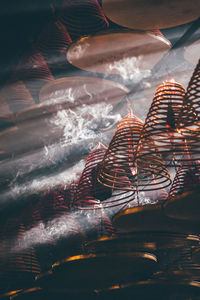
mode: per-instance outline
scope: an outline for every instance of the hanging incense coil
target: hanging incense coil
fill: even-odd
[[[98,176],[98,181],[104,185],[111,188],[115,189],[128,190],[134,190],[130,178],[135,176],[137,171],[134,162],[134,157],[141,130],[143,126],[143,122],[131,113],[129,113],[126,117],[122,119],[118,125],[116,132],[109,146],[101,165]]]
[[[148,156],[153,155],[157,153],[162,156],[166,163],[170,166],[178,165],[183,158],[183,154],[187,153],[187,145],[184,138],[179,130],[179,118],[182,107],[183,108],[185,92],[184,88],[179,84],[173,81],[165,82],[158,87],[155,94],[154,98],[147,116],[141,135],[137,152],[137,163],[141,164],[145,161]]]
[[[15,238],[17,237],[18,243],[15,243],[17,244],[13,249],[13,253],[10,254],[12,255],[8,258],[10,266],[17,271],[26,272],[30,272],[32,277],[37,274],[40,273],[40,267],[35,251],[33,247],[29,245],[23,245],[23,241],[21,244],[20,242],[22,241],[25,234],[25,228],[24,224],[19,224],[18,229],[18,233],[16,237]],[[18,245],[19,243],[19,248],[18,250]]]
[[[43,56],[40,52],[36,52],[32,51],[22,58],[12,78],[15,81],[19,80],[19,79],[23,81],[26,87],[35,100],[35,103],[39,103],[38,94],[43,85],[50,81],[54,79],[54,78]]]
[[[66,56],[65,58],[66,51],[69,45],[72,41],[68,32],[66,28],[59,20],[56,21],[47,25],[42,32],[39,37],[37,41],[36,48],[39,52],[41,52],[43,56],[47,62],[50,67],[66,61]]]
[[[9,106],[10,110],[15,113],[16,113],[35,104],[35,102],[32,97],[29,91],[22,80],[20,80],[15,82],[14,82],[7,85],[3,88],[2,93],[3,96]]]
[[[6,279],[6,282],[4,288],[10,290],[10,289],[23,288],[29,286],[33,283],[34,277],[41,272],[40,266],[34,248],[26,242],[25,235],[25,227],[18,219],[12,217],[5,225],[4,236],[6,237],[4,250],[3,257],[4,262],[3,267],[1,272],[1,276]]]
[[[58,19],[62,23],[65,25],[72,39],[75,39],[81,36],[91,34],[101,30],[105,30],[108,26],[108,22],[105,17],[103,13],[102,9],[97,0],[79,0],[75,1],[71,0],[64,0],[62,7],[61,14]]]
[[[10,109],[8,104],[4,96],[3,92],[1,92],[0,95],[0,130],[3,130],[9,127],[14,125],[14,116],[11,110]]]
[[[170,190],[169,194],[169,198],[171,198],[186,192],[192,191],[194,189],[199,187],[200,183],[200,171],[199,162],[193,162],[193,164],[183,165],[185,166],[180,166],[177,172]]]
[[[42,55],[38,52],[39,53],[35,53],[31,56],[29,58],[27,62],[27,67],[25,64],[25,76],[24,81],[27,87],[37,103],[39,103],[38,97],[40,89],[41,89],[43,85],[54,79],[54,78],[45,60]]]
[[[200,203],[199,198],[200,174],[200,161],[189,161],[187,165],[183,164],[178,170],[175,177],[167,200],[164,204],[164,208],[165,212],[169,217],[177,219],[185,220],[200,221],[199,212]]]
[[[180,114],[180,122],[181,122],[180,126],[181,130],[183,126],[183,133],[184,131],[184,127],[197,126],[199,126],[200,96],[200,59],[198,63],[196,66],[188,85],[185,96],[185,100],[184,105]],[[198,135],[198,132],[195,132],[195,129],[194,132],[190,132],[197,135]],[[186,131],[187,133],[187,128]]]
[[[196,161],[200,159],[200,145],[199,140],[200,136],[199,132],[200,124],[199,122],[200,118],[200,59],[194,71],[189,83],[186,91],[184,105],[179,117],[180,121],[179,129],[181,133],[184,137],[186,143],[188,155],[185,155],[184,160],[188,165],[188,162]]]
[[[149,155],[147,160],[145,161],[146,165],[144,170],[140,169],[140,165],[135,165],[135,157],[139,139],[143,125],[142,121],[131,113],[129,113],[119,124],[116,132],[111,142],[102,162],[98,177],[99,182],[108,187],[115,189],[138,191],[142,190],[146,191],[163,188],[167,185],[169,185],[170,180],[169,175],[161,159],[158,155]]]
[[[110,207],[115,206],[122,205],[134,200],[133,192],[129,192],[117,190],[114,191],[112,185],[110,186],[103,185],[99,182],[98,177],[99,170],[101,165],[101,162],[106,152],[106,147],[99,143],[90,153],[87,159],[85,167],[83,171],[77,187],[77,190],[73,205],[75,208],[84,209],[94,209]],[[125,182],[128,182],[128,178],[124,175],[123,178],[121,175],[121,181],[125,180]]]

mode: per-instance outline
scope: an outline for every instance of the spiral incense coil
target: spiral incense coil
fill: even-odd
[[[42,220],[46,222],[45,223],[54,218],[57,217],[61,216],[63,214],[68,214],[70,211],[70,206],[71,198],[70,191],[63,188],[56,188],[49,191],[45,191],[42,195],[40,199],[41,207],[41,211],[40,209]]]
[[[180,113],[184,103],[185,90],[181,85],[173,81],[169,82],[165,82],[158,87],[155,94],[154,98],[147,116],[144,127],[142,131],[137,152],[137,163],[141,163],[146,161],[147,156],[155,155],[155,153],[162,155],[166,163],[173,166],[179,163],[179,161],[183,159],[183,154],[187,153],[187,145],[181,133],[178,128],[179,126],[179,119]]]
[[[0,97],[0,104],[1,108],[0,115],[0,126],[1,130],[4,129],[5,129],[13,125],[14,125],[14,116],[8,105],[7,100],[4,95],[2,91],[1,90]]]
[[[15,225],[15,236],[11,237],[11,231],[9,227],[10,226],[6,226],[7,236],[7,240],[6,242],[7,246],[7,250],[4,254],[3,259],[4,257],[4,263],[1,276],[6,277],[6,284],[4,288],[14,289],[26,287],[33,283],[34,277],[41,272],[40,266],[34,249],[31,245],[27,245],[24,241],[25,230],[25,226],[16,219]],[[14,221],[12,217],[12,222]]]
[[[39,92],[42,86],[48,82],[54,79],[54,78],[44,58],[40,52],[35,52],[33,51],[22,58],[13,75],[12,78],[13,81],[22,80],[32,96],[34,97],[35,103],[39,103],[38,96]]]
[[[143,125],[142,121],[131,113],[129,113],[119,124],[116,132],[111,142],[102,162],[98,177],[99,182],[108,187],[115,189],[136,191],[142,190],[147,191],[163,188],[167,185],[169,185],[169,175],[159,155],[151,154],[153,155],[148,155],[148,157],[143,164],[144,169],[141,169],[141,164],[135,164],[135,157],[139,139]]]
[[[72,213],[70,208],[72,199],[71,194],[71,189],[66,189],[63,187],[59,187],[44,193],[41,199],[42,204],[41,213],[42,218],[46,232],[46,235],[49,236],[49,239],[52,239],[52,251],[54,255],[51,264],[57,260],[65,257],[74,253],[80,252],[81,246],[85,238],[85,232],[81,227],[75,214]]]
[[[200,220],[199,215],[199,196],[200,174],[200,161],[189,161],[187,165],[183,164],[178,170],[175,177],[167,200],[164,204],[164,208],[165,214],[172,218],[184,220],[196,221],[195,222]]]
[[[33,198],[34,199],[30,199],[28,204],[24,209],[21,215],[21,219],[25,226],[26,230],[29,230],[33,228],[38,226],[42,221],[41,212],[41,204],[40,200],[37,199],[37,200]],[[39,196],[38,197],[39,199]]]
[[[41,199],[41,215],[42,219],[45,224],[46,228],[50,235],[53,239],[62,238],[66,234],[65,230],[69,234],[74,235],[82,233],[78,223],[77,223],[73,214],[70,210],[70,203],[72,202],[70,189],[66,190],[63,188],[59,188],[46,193],[45,192]],[[58,227],[60,229],[58,232]]]
[[[102,162],[98,176],[98,181],[104,185],[111,188],[115,189],[128,190],[134,190],[133,186],[131,182],[131,177],[135,176],[137,171],[134,163],[135,153],[141,130],[143,126],[143,122],[131,113],[129,113],[126,117],[122,119],[118,125],[116,132],[106,152]]]
[[[42,87],[45,84],[54,79],[54,78],[45,60],[42,55],[38,52],[29,57],[27,67],[25,64],[25,76],[24,81],[27,87],[32,95],[35,99],[36,102],[39,102],[37,98],[38,98],[39,91]]]
[[[22,80],[19,80],[19,81],[11,83],[10,84],[5,86],[2,90],[2,94],[9,107],[12,112],[16,113],[26,108],[34,105],[35,103],[29,91],[26,87]]]
[[[36,49],[40,52],[41,52],[44,57],[49,65],[55,65],[66,60],[65,54],[67,48],[72,41],[66,28],[60,21],[56,21],[46,26],[39,37],[39,38],[36,45]]]
[[[83,171],[77,187],[77,191],[75,197],[73,205],[75,208],[84,209],[92,209],[105,208],[115,206],[122,205],[131,201],[134,199],[133,192],[122,191],[120,190],[114,191],[113,186],[109,186],[103,185],[99,182],[97,178],[101,162],[106,152],[106,147],[99,143],[90,153],[87,159],[85,167]],[[124,175],[124,177],[127,182],[128,180]],[[120,180],[123,180],[122,175]]]
[[[185,96],[185,100],[183,108],[180,114],[180,125],[179,125],[182,136],[183,135],[186,142],[187,150],[189,154],[184,160],[186,164],[190,161],[199,160],[200,156],[200,145],[199,140],[200,136],[199,134],[200,122],[199,124],[200,116],[200,59],[194,71],[187,88]]]
[[[105,17],[103,13],[102,9],[97,0],[75,0],[77,1],[69,0],[63,2],[61,14],[58,19],[62,23],[65,25],[72,39],[75,39],[81,36],[91,34],[101,30],[105,30],[108,26],[108,22]]]
[[[194,189],[199,187],[200,183],[200,172],[199,161],[195,162],[192,165],[190,164],[182,166],[180,166],[177,172],[170,190],[169,194],[169,198],[174,197],[183,193],[186,192],[192,191]]]
[[[17,271],[28,272],[36,274],[40,273],[40,268],[39,263],[36,257],[35,251],[32,247],[24,245],[24,249],[23,247],[23,243],[21,246],[20,241],[22,239],[25,234],[25,227],[23,224],[19,224],[18,229],[17,239],[19,240],[19,250],[17,247],[13,247],[13,254],[11,248],[11,254],[9,258],[8,259],[10,265],[13,270]],[[22,247],[20,250],[20,246]]]
[[[180,118],[181,126],[179,127],[198,126],[199,126],[199,121],[200,101],[200,60],[199,60],[193,73],[188,85],[185,96],[185,100],[183,108],[180,114]],[[195,130],[194,133],[192,134],[195,134]],[[187,128],[186,131],[187,133]]]

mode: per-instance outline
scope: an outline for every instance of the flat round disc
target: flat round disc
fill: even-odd
[[[11,291],[2,295],[2,297],[9,297],[6,299],[31,299],[29,300],[36,299],[44,299],[44,295],[43,292],[40,287],[31,287],[31,288],[23,290],[22,289],[20,290]]]
[[[123,252],[125,253],[99,254],[94,254],[74,256],[66,259],[53,265],[52,273],[47,274],[39,278],[38,284],[42,286],[46,284],[48,289],[57,290],[55,289],[76,290],[77,288],[83,290],[91,290],[97,288],[103,288],[112,284],[129,282],[130,280],[137,280],[143,278],[148,278],[155,270],[157,263],[157,259],[155,255],[145,252]]]
[[[73,65],[81,69],[98,73],[113,74],[119,74],[126,79],[137,80],[139,75],[143,74],[144,76],[149,74],[152,68],[162,57],[167,52],[168,52],[171,46],[170,42],[161,35],[150,32],[133,31],[129,30],[124,30],[122,31],[108,31],[99,33],[96,35],[83,37],[70,45],[67,54],[67,60]]]
[[[191,268],[182,269],[178,270],[171,270],[164,272],[166,271],[157,272],[153,275],[155,279],[170,280],[168,279],[173,280],[198,280],[199,282],[200,274],[200,266],[194,266],[193,269],[191,265]]]
[[[196,20],[199,16],[200,8],[200,4],[199,0],[195,0],[191,1],[187,0],[134,0],[102,0],[103,10],[106,16],[112,21],[118,24],[129,28],[146,30],[155,29],[160,29],[173,27],[187,23]]]
[[[158,300],[163,299],[161,300],[178,299],[185,299],[183,300],[190,299],[187,297],[196,296],[200,296],[200,284],[198,281],[182,280],[149,280],[140,282],[121,285],[117,285],[113,286],[106,290],[102,291],[98,291],[100,297],[108,296],[106,299],[135,299],[146,300],[151,299]]]
[[[194,222],[179,220],[172,219],[166,216],[163,211],[162,206],[158,204],[153,205],[148,205],[131,208],[119,213],[114,216],[113,221],[113,225],[123,232],[147,231],[151,231],[183,233],[198,233],[199,229],[199,222]]]
[[[118,103],[129,91],[126,87],[111,81],[97,78],[81,77],[67,77],[58,79],[44,86],[40,92],[40,101],[41,103],[25,109],[16,114],[16,118],[15,121],[18,127],[11,128],[4,133],[0,134],[2,157],[5,157],[4,152],[19,154],[29,150],[31,151],[57,142],[63,138],[64,133],[64,127],[62,121],[63,119],[67,119],[73,131],[75,125],[81,117],[83,120],[88,118],[90,121],[90,126],[96,126],[96,116],[93,112],[98,110],[100,104],[102,110],[106,109],[105,106],[114,105]],[[108,117],[105,122],[99,124],[99,130],[108,130],[119,120]],[[66,114],[59,119],[58,113],[63,110],[66,110]],[[67,142],[67,136],[64,136],[65,137]]]
[[[129,91],[129,89],[115,82],[99,78],[83,77],[67,77],[63,78],[60,78],[49,83],[42,88],[40,92],[39,97],[41,103],[46,104],[59,105],[59,107],[67,108],[71,109],[83,105],[89,105],[97,103],[105,102],[109,102],[111,104],[117,104]]]
[[[128,251],[145,250],[151,251],[163,249],[189,247],[195,247],[199,245],[199,237],[195,235],[189,235],[172,233],[164,232],[138,232],[130,234],[124,234],[120,237],[107,237],[92,241],[88,243],[88,249],[97,252],[107,251],[108,252],[124,251],[124,250]]]
[[[13,126],[8,129],[5,130],[0,133],[0,156],[2,159],[6,159],[12,156],[19,156],[29,152],[30,153],[34,152],[34,151],[44,147],[45,143],[43,138],[42,135],[42,129],[40,135],[38,130],[38,136],[29,126],[29,130],[24,130],[24,128],[21,128],[17,126]],[[46,131],[44,135],[48,135]],[[48,141],[50,141],[50,138],[48,138]],[[57,136],[58,138],[58,133]]]
[[[191,192],[186,192],[182,194],[172,198],[166,201],[164,205],[164,210],[167,215],[172,218],[183,220],[185,220],[200,221],[200,203],[199,196],[200,190],[199,188]]]
[[[22,138],[24,133],[25,134],[29,134],[33,136],[35,136],[38,141],[42,141],[42,144],[49,144],[54,141],[58,140],[62,135],[63,131],[61,128],[54,126],[52,122],[51,124],[51,119],[56,115],[57,111],[55,107],[46,107],[39,104],[23,110],[17,114],[16,115],[16,123],[19,129],[22,133]]]

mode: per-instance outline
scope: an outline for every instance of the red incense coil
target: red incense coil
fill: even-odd
[[[194,161],[193,164],[190,163],[187,165],[180,166],[176,174],[172,185],[169,194],[169,198],[174,197],[183,193],[193,191],[193,189],[198,188],[200,184],[200,170],[199,163],[198,161]]]
[[[8,85],[5,86],[2,91],[2,94],[5,100],[9,107],[12,112],[16,113],[26,108],[34,105],[35,103],[29,91],[26,87],[22,80],[18,80],[20,81],[13,82]]]
[[[112,236],[116,234],[116,230],[113,225],[110,218],[109,217],[104,211],[102,211],[102,215],[101,228],[101,232],[100,237],[103,236]]]
[[[112,187],[101,184],[97,179],[100,166],[103,158],[106,152],[106,147],[99,143],[90,153],[88,157],[83,171],[77,186],[77,190],[74,201],[73,206],[79,209],[94,209],[110,207],[124,204],[133,200],[133,192],[119,191],[121,190],[114,191]]]
[[[54,79],[54,78],[45,60],[42,55],[38,52],[29,57],[27,64],[24,65],[24,81],[26,85],[30,92],[36,100],[34,101],[38,102],[37,98],[40,90],[44,84],[45,84]]]
[[[199,125],[200,104],[200,59],[198,63],[196,66],[188,85],[185,96],[185,100],[183,108],[180,115],[180,119],[181,125],[186,126],[192,126]]]
[[[119,123],[117,130],[111,142],[101,165],[98,179],[101,183],[114,189],[137,191],[149,191],[163,188],[170,184],[170,180],[169,175],[160,156],[157,154],[149,155],[145,161],[136,161],[136,152],[141,132],[143,127],[143,122],[131,113],[130,113]]]
[[[37,50],[42,53],[42,54],[46,60],[49,66],[55,65],[59,63],[64,63],[62,62],[66,60],[66,51],[69,45],[72,41],[68,32],[66,28],[59,20],[56,21],[47,25],[42,32],[37,42],[36,47]]]
[[[0,127],[3,129],[7,127],[12,126],[14,123],[14,116],[11,109],[10,109],[6,99],[2,91],[0,94],[0,103],[1,107],[0,116]]]
[[[195,163],[200,162],[200,145],[199,140],[200,136],[199,131],[200,133],[200,121],[199,123],[200,117],[200,59],[196,66],[192,76],[190,80],[186,91],[184,105],[182,110],[180,114],[180,123],[179,127],[181,132],[184,137],[185,145],[187,152],[185,155],[183,162],[187,165],[190,161],[192,165],[195,160]]]
[[[129,190],[134,190],[135,183],[131,182],[131,177],[134,178],[137,172],[135,165],[135,153],[137,145],[143,125],[142,121],[132,114],[130,112],[126,117],[122,119],[118,125],[116,132],[109,146],[103,159],[99,173],[98,179],[102,184],[114,189]]]
[[[23,57],[18,65],[14,74],[12,78],[13,81],[22,80],[29,91],[30,93],[33,97],[36,103],[38,103],[39,102],[38,97],[39,92],[43,85],[50,81],[54,79],[54,78],[47,64],[47,63],[41,53],[39,52],[32,51]]]
[[[75,1],[71,0],[63,1],[62,10],[61,14],[58,20],[65,25],[72,39],[78,38],[78,37],[94,33],[98,31],[106,29],[108,26],[108,22],[104,14],[102,9],[97,0],[79,0]]]
[[[184,103],[185,90],[181,85],[173,81],[171,81],[162,83],[157,89],[155,95],[147,116],[141,135],[137,152],[137,162],[145,161],[148,155],[153,155],[157,154],[162,155],[164,160],[166,161],[168,165],[173,165],[178,164],[182,157],[185,152],[185,143],[183,137],[181,133],[178,129],[179,125],[179,116]]]
[[[6,256],[4,252],[4,257],[3,274],[6,279],[6,284],[8,287],[8,289],[24,288],[28,286],[34,282],[34,277],[41,272],[40,265],[34,249],[31,245],[26,244],[25,239],[25,226],[21,223],[19,223],[16,218],[15,229],[15,235],[12,239],[9,235],[9,230],[7,237],[7,249]],[[11,222],[14,222],[15,220],[13,217]]]
[[[67,234],[67,236],[72,235],[83,234],[83,233],[74,215],[71,211],[71,202],[72,200],[71,189],[66,189],[62,187],[51,191],[44,194],[41,199],[42,207],[41,212],[42,220],[44,221],[46,230],[49,232],[50,236],[54,239],[59,239]],[[59,229],[60,226],[60,231]]]

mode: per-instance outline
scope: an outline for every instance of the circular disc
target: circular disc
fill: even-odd
[[[190,45],[186,47],[185,46],[184,53],[184,58],[188,61],[195,65],[198,63],[200,56],[200,39],[196,41]]]
[[[18,290],[9,292],[3,295],[5,297],[9,297],[9,299],[16,299],[14,298],[21,299],[31,299],[29,300],[36,299],[43,299],[44,295],[40,287],[34,287],[24,290]]]
[[[1,132],[0,135],[0,150],[1,158],[4,159],[14,156],[22,155],[25,153],[32,152],[44,146],[44,143],[42,138],[41,135],[36,136],[33,131],[26,131],[19,127],[15,126]]]
[[[178,299],[189,299],[188,296],[195,296],[200,295],[200,283],[196,281],[184,280],[153,280],[149,279],[151,280],[121,285],[116,285],[111,287],[106,290],[102,291],[98,291],[100,297],[106,296],[110,299],[128,299],[137,299],[144,300],[151,299],[158,300],[163,299],[161,300]],[[177,298],[172,298],[174,296]]]
[[[166,216],[163,211],[161,205],[157,204],[155,205],[148,205],[131,208],[117,214],[113,219],[113,225],[117,227],[120,231],[124,232],[143,231],[154,231],[187,233],[199,233],[199,222],[187,222],[182,220],[178,220],[172,219]]]
[[[12,149],[12,153],[23,152],[26,143],[26,149],[31,151],[37,148],[54,143],[63,138],[64,126],[62,122],[64,118],[69,121],[69,127],[77,123],[79,119],[83,120],[87,118],[90,120],[90,126],[95,125],[96,115],[92,112],[98,110],[98,104],[101,103],[101,108],[103,112],[106,104],[107,106],[117,104],[130,90],[119,84],[104,79],[84,77],[64,77],[51,82],[43,87],[40,92],[40,104],[34,106],[26,109],[16,114],[16,123],[18,127],[14,134],[12,129],[10,129],[9,134],[5,136],[5,142],[1,143],[2,147],[0,149],[9,153]],[[119,119],[109,118],[109,114],[107,120],[102,124],[98,124],[101,126],[100,130],[106,130],[112,127]],[[65,115],[62,115],[59,120],[58,111],[67,110]],[[0,140],[4,139],[3,133],[0,137]],[[19,143],[19,140],[28,141],[25,143],[23,142]],[[56,124],[58,118],[60,123]]]
[[[54,108],[42,106],[39,104],[33,106],[29,108],[27,108],[16,114],[16,123],[18,127],[22,133],[22,135],[26,133],[36,137],[39,140],[43,142],[43,144],[47,144],[52,142],[56,140],[58,140],[59,136],[61,137],[62,133],[62,129],[56,128],[51,123],[51,119],[53,115],[58,111]]]
[[[154,274],[154,278],[158,279],[167,280],[171,279],[176,280],[199,280],[200,276],[200,266],[194,266],[192,269],[192,266],[189,268],[177,270],[170,270],[157,272]]]
[[[97,118],[97,113],[102,110],[108,113],[112,110],[112,107],[116,106],[126,95],[130,90],[124,86],[115,82],[103,79],[98,78],[82,77],[64,77],[66,78],[61,78],[49,83],[42,88],[39,95],[40,101],[44,105],[50,105],[59,110],[63,109],[67,110],[67,115],[70,115],[72,120],[76,117],[84,120],[88,118],[91,119],[91,114],[94,119]],[[102,130],[106,130],[111,128],[119,119],[111,118],[108,117],[109,119],[105,128],[101,128]],[[124,104],[122,108],[124,109]],[[76,110],[76,113],[73,112]]]
[[[137,232],[130,234],[124,234],[120,237],[107,237],[92,241],[88,243],[88,249],[91,249],[96,252],[106,251],[110,252],[123,251],[146,250],[150,251],[162,249],[176,248],[187,247],[193,247],[198,246],[199,242],[199,237],[194,235],[189,235],[172,233],[162,232]]]
[[[199,0],[195,0],[191,1],[189,0],[158,0],[102,0],[103,8],[105,15],[112,21],[118,24],[129,28],[146,30],[168,28],[173,27],[187,23],[193,21],[199,17],[200,5]]]
[[[200,189],[196,189],[195,191],[191,192],[186,192],[181,195],[179,195],[168,200],[166,202],[164,206],[164,210],[166,214],[170,217],[177,219],[184,220],[200,221],[200,204],[199,195]]]
[[[103,288],[116,283],[124,283],[130,280],[137,280],[142,278],[146,278],[154,272],[157,264],[157,260],[155,255],[145,252],[123,252],[125,253],[99,254],[82,255],[70,257],[63,261],[57,263],[52,266],[52,273],[47,274],[39,279],[39,283],[43,286],[46,284],[48,289],[74,290],[78,289],[85,290],[89,290],[97,288]]]
[[[68,108],[74,108],[78,106],[85,105],[89,105],[102,102],[108,102],[111,104],[117,104],[129,91],[129,89],[115,82],[99,78],[81,77],[65,77],[53,81],[44,86],[41,90],[39,96],[40,102],[46,104],[59,105],[59,107]]]
[[[148,32],[133,31],[127,30],[121,31],[114,31],[98,33],[97,35],[83,37],[70,45],[67,54],[67,60],[73,65],[81,69],[94,72],[109,74],[119,74],[126,79],[137,80],[139,75],[148,75],[151,69],[171,47],[170,42],[161,35]]]

